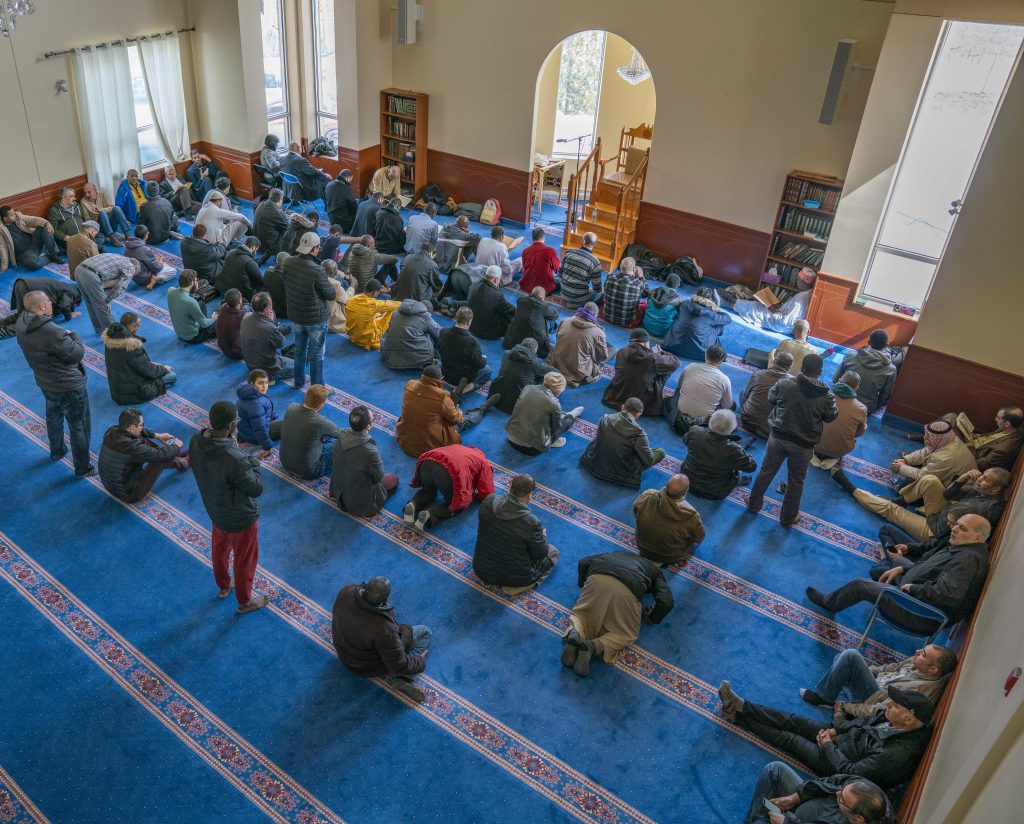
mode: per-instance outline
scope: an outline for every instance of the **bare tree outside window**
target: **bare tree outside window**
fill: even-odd
[[[588,135],[582,142],[582,155],[588,154],[593,147],[600,98],[606,36],[605,32],[592,30],[578,33],[566,39],[562,44],[554,133],[556,154],[576,155],[577,145],[575,141],[558,144],[557,140],[570,140],[582,135]]]

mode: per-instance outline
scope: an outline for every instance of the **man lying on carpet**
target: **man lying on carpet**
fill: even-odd
[[[718,691],[724,710],[734,715],[736,723],[752,732],[765,741],[798,759],[819,775],[849,774],[869,779],[884,788],[894,787],[909,779],[916,768],[931,735],[932,703],[923,693],[890,685],[887,689],[888,698],[880,709],[868,717],[824,722],[769,708],[743,699],[733,692],[729,681],[722,681]]]
[[[874,783],[865,779],[842,774],[820,779],[802,780],[796,771],[780,761],[773,761],[764,767],[758,777],[750,807],[744,824],[842,824],[890,824],[893,820],[893,814],[886,794]]]

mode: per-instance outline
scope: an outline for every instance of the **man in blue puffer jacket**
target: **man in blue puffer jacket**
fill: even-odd
[[[260,448],[260,457],[264,458],[268,456],[273,446],[273,441],[280,439],[281,421],[277,420],[273,402],[266,394],[271,382],[267,372],[262,369],[252,369],[247,381],[239,384],[236,391],[238,399],[237,407],[239,419],[237,433],[239,442],[254,444]]]
[[[720,343],[720,338],[725,328],[731,321],[729,315],[719,309],[712,290],[705,287],[698,289],[695,295],[680,305],[678,315],[664,340],[663,349],[680,357],[693,360],[703,360],[709,347]]]

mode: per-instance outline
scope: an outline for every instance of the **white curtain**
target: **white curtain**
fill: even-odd
[[[184,160],[189,154],[189,146],[183,90],[178,37],[174,34],[151,38],[143,38],[138,41],[140,61],[151,104],[156,133],[166,159],[171,162]]]
[[[112,195],[129,168],[141,169],[141,160],[128,55],[124,45],[110,45],[105,48],[84,50],[76,49],[74,56],[77,104],[84,146],[87,172],[90,180]]]

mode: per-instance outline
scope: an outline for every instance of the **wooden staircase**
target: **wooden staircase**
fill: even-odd
[[[592,232],[599,238],[593,252],[607,272],[615,269],[629,244],[635,240],[639,208],[643,195],[649,159],[649,149],[640,152],[632,147],[634,136],[640,136],[649,140],[650,126],[623,130],[618,154],[602,161],[600,138],[577,172],[569,179],[566,227],[563,234],[562,255],[569,249],[581,247],[584,233]],[[632,161],[633,171],[627,172],[627,161]],[[630,157],[630,151],[637,152]]]

